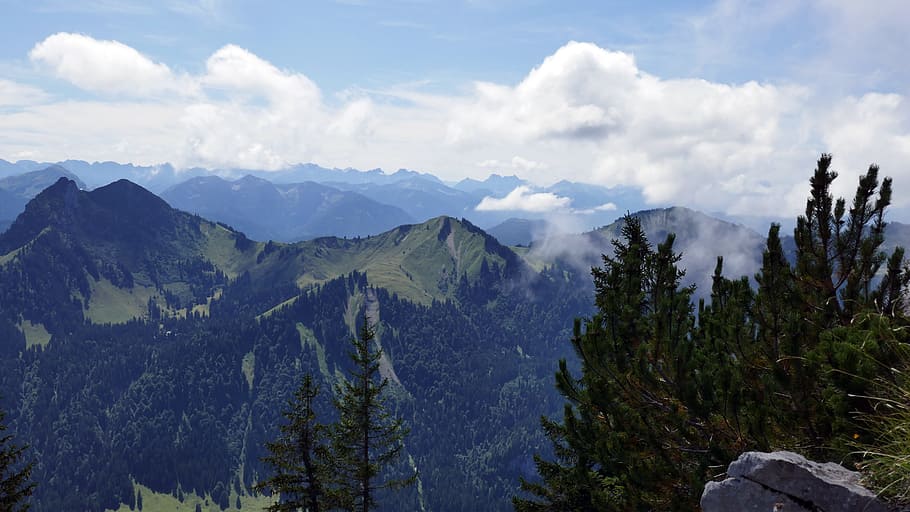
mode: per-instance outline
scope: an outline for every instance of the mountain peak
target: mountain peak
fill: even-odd
[[[55,183],[45,189],[36,196],[36,200],[40,198],[46,199],[59,198],[65,202],[63,203],[72,205],[80,190],[77,183],[73,180],[66,177],[60,177]]]
[[[172,209],[165,201],[143,187],[125,179],[121,179],[88,193],[90,197],[101,206],[117,211],[119,215],[127,217],[146,217],[155,213],[164,214],[170,213]]]

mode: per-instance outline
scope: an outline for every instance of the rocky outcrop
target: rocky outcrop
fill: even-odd
[[[702,512],[752,511],[771,512],[846,512],[851,511],[886,512],[890,509],[870,491],[859,484],[859,474],[834,463],[818,463],[810,461],[795,453],[782,451],[772,453],[746,452],[730,465],[727,472],[728,478],[720,482],[709,482],[706,486],[701,499]]]

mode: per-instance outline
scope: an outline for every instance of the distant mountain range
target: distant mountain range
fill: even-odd
[[[391,174],[379,170],[329,169],[313,164],[299,164],[280,171],[187,169],[179,171],[169,164],[152,166],[71,160],[51,164],[25,160],[12,163],[0,159],[0,179],[33,172],[45,172],[44,185],[48,185],[60,176],[46,169],[65,169],[72,178],[78,178],[80,188],[93,189],[121,179],[126,179],[162,196],[179,208],[200,214],[236,227],[256,238],[290,241],[329,234],[344,236],[367,236],[406,222],[418,222],[443,215],[467,219],[475,225],[488,228],[512,218],[536,220],[558,216],[562,219],[557,226],[579,232],[610,223],[622,212],[640,210],[645,204],[639,192],[619,187],[610,189],[593,185],[563,181],[548,187],[536,187],[516,176],[501,176],[494,174],[483,180],[466,179],[456,184],[447,184],[432,174],[401,169]],[[524,194],[553,194],[568,200],[568,206],[556,211],[541,211],[526,205],[527,197],[517,197],[480,211],[476,208],[485,198],[502,199],[523,186]],[[0,228],[11,221],[24,205],[21,201],[11,202],[0,213]],[[262,193],[270,187],[275,204],[264,204]],[[253,192],[251,178],[269,182],[256,185],[258,192]],[[30,200],[40,189],[34,188],[23,196]],[[231,192],[224,183],[244,189]],[[278,212],[293,218],[281,219]]]
[[[0,178],[0,233],[2,233],[23,210],[28,201],[61,178],[66,178],[74,181],[79,188],[85,188],[85,184],[74,174],[59,165],[51,165],[42,169],[30,171],[19,174],[13,174]]]
[[[232,182],[216,176],[193,178],[168,189],[160,196],[176,208],[226,223],[255,239],[266,240],[292,241],[327,236],[352,237],[381,233],[403,224],[413,223],[414,218],[400,208],[375,201],[358,193],[341,190],[309,181],[295,184],[277,184],[250,175]]]

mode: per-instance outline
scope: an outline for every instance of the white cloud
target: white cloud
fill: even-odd
[[[571,198],[562,197],[552,193],[534,193],[528,186],[518,186],[504,198],[484,197],[475,209],[479,211],[522,211],[543,213],[565,211],[571,206]]]
[[[320,100],[320,90],[306,75],[281,70],[247,50],[234,45],[226,45],[214,53],[206,62],[206,73],[201,80],[204,86],[229,92],[247,94],[255,96],[260,95],[272,102],[295,106],[309,106],[317,104]]]
[[[64,79],[85,90],[93,92],[140,96],[165,92],[192,93],[192,84],[176,76],[167,65],[155,62],[131,47],[116,41],[95,39],[86,35],[60,32],[50,36],[37,44],[29,53],[29,58],[34,62],[45,66],[52,70],[57,77]]]
[[[456,146],[482,143],[534,145],[546,144],[550,150],[588,155],[593,164],[576,170],[574,178],[609,185],[629,185],[642,188],[646,198],[653,203],[673,202],[692,197],[708,208],[722,207],[728,199],[716,192],[728,180],[739,179],[743,172],[776,158],[778,153],[801,141],[791,128],[808,93],[803,89],[750,82],[740,85],[717,84],[701,80],[663,80],[639,70],[630,54],[605,50],[592,44],[571,42],[560,49],[513,87],[479,83],[471,100],[454,111],[449,128],[449,141]],[[752,181],[769,177],[750,174]],[[759,189],[754,183],[748,183],[749,189]]]
[[[638,188],[652,205],[678,204],[733,214],[792,216],[803,208],[809,175],[819,152],[830,151],[843,178],[838,181],[848,195],[855,186],[855,176],[875,160],[899,187],[910,180],[910,110],[906,96],[897,92],[860,94],[832,99],[809,87],[752,82],[726,84],[697,79],[665,79],[641,70],[632,55],[584,43],[568,43],[514,84],[479,82],[465,94],[428,94],[415,87],[324,95],[316,83],[300,71],[283,69],[239,46],[227,45],[214,52],[195,75],[175,70],[120,42],[97,40],[85,35],[59,33],[39,42],[29,55],[39,67],[98,96],[91,101],[53,98],[32,86],[0,79],[0,106],[13,105],[15,112],[0,116],[0,132],[13,135],[0,141],[0,155],[28,154],[40,159],[122,160],[148,164],[169,161],[181,166],[277,169],[292,163],[313,161],[326,166],[394,169],[407,168],[433,172],[445,179],[484,178],[489,171],[516,173],[539,186],[560,179]],[[567,198],[518,188],[503,199],[486,198],[477,208],[573,212]]]
[[[632,56],[621,52],[609,52],[591,44],[571,42],[546,59],[542,65],[532,70],[524,80],[514,87],[482,82],[475,83],[474,96],[467,106],[454,112],[448,135],[450,141],[455,143],[488,136],[505,137],[521,141],[545,138],[595,139],[623,129],[624,100],[630,87],[634,86],[640,77]]]
[[[910,161],[910,106],[905,98],[896,94],[871,93],[862,96],[845,98],[819,116],[818,127],[827,148],[831,148],[834,158],[833,165],[840,175],[836,183],[836,192],[843,196],[852,195],[856,188],[858,176],[866,171],[871,163],[881,164],[881,175],[897,177],[896,186],[907,185],[910,180],[910,173],[906,168],[906,162]],[[905,194],[897,194],[893,197],[896,205],[903,206],[910,205],[910,198]]]
[[[546,169],[550,166],[544,163],[526,159],[519,156],[515,156],[509,161],[505,162],[494,159],[484,160],[476,165],[485,170],[520,172],[524,173],[537,171]]]
[[[40,89],[0,78],[0,107],[21,107],[43,102],[48,99],[48,95]]]

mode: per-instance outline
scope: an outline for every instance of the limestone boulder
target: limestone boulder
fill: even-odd
[[[726,480],[719,482],[708,482],[701,498],[702,512],[741,511],[785,512],[886,512],[890,509],[870,491],[859,484],[859,474],[834,463],[817,463],[791,452],[780,451],[771,453],[745,452],[729,466]]]

